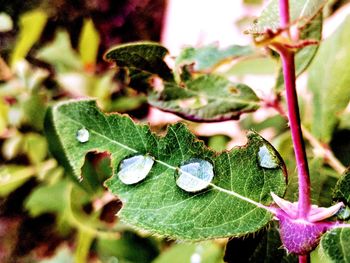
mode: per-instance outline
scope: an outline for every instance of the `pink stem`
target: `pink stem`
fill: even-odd
[[[311,206],[310,195],[310,182],[308,165],[304,143],[301,128],[300,116],[296,88],[295,66],[294,57],[294,52],[281,45],[277,47],[281,57],[283,69],[284,79],[286,90],[286,95],[288,110],[288,115],[292,137],[298,172],[299,193],[298,208],[298,217],[306,220]],[[281,26],[284,27],[288,26],[289,22],[289,5],[288,0],[280,0],[280,8]]]

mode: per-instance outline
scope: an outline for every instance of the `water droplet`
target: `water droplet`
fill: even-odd
[[[137,183],[144,179],[149,173],[153,165],[154,161],[154,160],[151,156],[147,155],[139,155],[129,158],[125,159],[121,162],[118,174],[119,179],[123,182],[123,183],[128,185]]]
[[[279,159],[273,151],[273,149],[269,149],[266,145],[264,145],[259,148],[258,157],[260,166],[266,168],[277,168],[279,165]]]
[[[76,138],[79,142],[84,143],[88,141],[89,139],[89,131],[85,128],[81,128],[83,129],[79,129],[76,134]]]
[[[201,263],[201,255],[197,253],[195,253],[191,255],[190,262],[193,263]]]
[[[209,186],[214,176],[213,168],[212,164],[207,161],[200,159],[194,158],[189,160],[180,167],[179,172],[179,176],[176,181],[176,184],[182,189],[188,192],[195,192],[203,190]]]

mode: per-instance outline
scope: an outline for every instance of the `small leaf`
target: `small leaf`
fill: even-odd
[[[160,108],[162,110],[171,112],[190,120],[195,121],[204,121],[208,122],[238,119],[242,113],[255,111],[259,106],[259,99],[251,88],[243,84],[233,83],[223,77],[215,75],[203,75],[194,80],[186,82],[183,87],[173,83],[164,83],[164,88],[160,93],[154,92],[148,97],[149,103],[153,106]]]
[[[66,207],[66,203],[65,200],[68,193],[68,186],[69,182],[66,180],[62,180],[52,185],[42,185],[35,188],[28,197],[25,202],[25,207],[29,212],[31,216],[35,217],[40,215],[44,213],[62,213]]]
[[[291,24],[296,23],[300,29],[306,26],[321,10],[327,1],[325,0],[307,0],[309,1],[301,0],[297,0],[293,1],[289,0],[289,8]],[[274,31],[280,28],[279,2],[278,0],[271,0],[265,8],[260,16],[247,31],[248,33],[253,34],[265,34],[267,29]]]
[[[350,99],[350,86],[348,85],[350,81],[350,74],[348,74],[348,69],[344,65],[350,65],[350,49],[349,45],[350,39],[350,17],[347,17],[341,26],[327,39],[322,43],[316,56],[309,69],[308,87],[313,95],[313,104],[312,133],[323,142],[327,143],[331,140],[333,132],[339,120],[339,116],[349,103]]]
[[[345,173],[340,179],[337,183],[334,190],[333,195],[333,199],[337,200],[338,201],[342,201],[349,206],[350,206],[350,169],[348,169]]]
[[[338,263],[346,263],[350,262],[350,249],[349,251],[350,243],[350,228],[336,228],[324,234],[321,240],[320,245],[322,255],[324,260],[329,260],[329,262]]]
[[[138,43],[131,43],[118,46],[111,49],[104,56],[105,60],[112,62],[115,62],[118,67],[124,67],[129,69],[134,74],[133,78],[137,78],[138,73],[142,79],[146,79],[152,75],[156,74],[161,78],[167,81],[174,81],[173,75],[171,70],[164,61],[164,58],[168,52],[166,48],[156,43],[148,42],[140,42]]]
[[[82,30],[79,39],[79,52],[83,63],[88,66],[91,65],[95,65],[97,56],[98,49],[100,41],[99,35],[98,32],[94,26],[93,21],[90,19],[85,19],[84,22]]]
[[[2,197],[6,196],[13,191],[19,187],[31,177],[35,175],[36,171],[33,167],[26,166],[10,165],[6,165],[8,166],[4,166],[0,167],[0,197]]]
[[[196,240],[241,235],[256,231],[268,223],[273,216],[264,205],[268,205],[272,202],[270,191],[282,196],[285,189],[284,167],[281,159],[281,166],[275,169],[264,169],[258,163],[258,155],[259,147],[268,143],[258,135],[254,133],[250,133],[248,143],[245,147],[235,148],[229,152],[215,153],[195,138],[183,124],[177,124],[169,126],[167,134],[163,137],[158,136],[150,131],[149,127],[145,125],[136,125],[129,117],[113,114],[105,115],[97,109],[95,101],[66,101],[49,109],[45,123],[46,131],[51,151],[61,163],[65,165],[67,171],[71,173],[77,178],[81,175],[81,168],[84,163],[85,155],[90,152],[110,152],[113,176],[106,182],[106,186],[123,201],[123,207],[119,214],[122,220],[137,227],[159,234],[181,239]],[[179,188],[176,184],[176,174],[184,163],[193,158],[205,160],[213,164],[214,176],[209,188],[200,192],[190,193]],[[121,161],[134,155],[148,155],[154,157],[154,163],[148,175],[143,181],[133,185],[125,185],[118,177],[118,168]],[[84,126],[90,133],[90,140],[83,144],[76,140],[76,131]]]
[[[11,65],[13,65],[18,61],[24,59],[34,44],[38,41],[47,20],[47,15],[45,12],[38,10],[34,10],[26,13],[21,16],[20,21],[20,33],[12,54],[11,55]]]
[[[48,44],[39,50],[36,57],[41,60],[53,65],[58,72],[61,73],[74,71],[78,71],[82,70],[83,66],[79,56],[75,50],[73,50],[68,33],[64,31],[58,31],[55,36],[54,41]]]
[[[233,45],[228,47],[224,49],[219,49],[216,45],[212,44],[206,46],[197,48],[191,47],[184,48],[176,59],[176,66],[179,67],[186,65],[195,64],[194,68],[196,71],[200,71],[209,69],[223,61],[227,59],[231,59],[235,57],[238,57],[250,55],[254,52],[251,46],[245,46]]]

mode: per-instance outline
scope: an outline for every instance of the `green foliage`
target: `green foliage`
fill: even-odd
[[[34,10],[25,14],[21,17],[20,24],[21,31],[17,42],[11,57],[11,65],[13,65],[20,60],[25,58],[28,53],[33,45],[37,42],[40,37],[42,30],[43,30],[47,20],[47,15],[45,12],[38,10]]]
[[[132,74],[141,74],[142,78],[146,78],[151,75],[155,74],[166,81],[173,81],[173,77],[171,69],[167,65],[163,60],[168,52],[166,48],[160,45],[155,43],[142,42],[140,43],[135,43],[127,44],[115,47],[108,51],[105,55],[105,59],[108,61],[114,62],[120,67],[125,67],[131,70]]]
[[[209,70],[219,64],[226,60],[231,60],[238,57],[245,56],[253,54],[253,49],[249,46],[245,46],[233,45],[228,47],[224,49],[219,49],[215,44],[210,45],[198,48],[190,47],[184,48],[176,59],[176,67],[182,67],[182,66],[194,64],[194,69],[197,71]]]
[[[350,76],[346,67],[343,66],[350,63],[349,43],[350,39],[348,32],[350,27],[350,17],[348,17],[338,29],[327,39],[321,45],[319,51],[310,68],[308,86],[313,95],[313,108],[312,131],[315,136],[324,142],[328,143],[332,137],[332,134],[339,121],[339,116],[349,103],[350,97],[349,81]]]
[[[345,204],[350,205],[350,170],[347,170],[347,171],[340,179],[337,183],[334,190],[333,194],[333,198],[337,200],[343,201]]]
[[[298,28],[302,28],[310,22],[322,9],[326,2],[325,0],[311,0],[307,1],[301,0],[297,0],[293,1],[289,0],[290,14],[291,23],[297,23]],[[258,35],[266,33],[266,30],[269,29],[273,31],[278,30],[280,27],[279,4],[279,0],[271,0],[257,20],[254,23],[248,31],[249,33]]]
[[[150,104],[163,110],[175,113],[190,120],[197,121],[218,121],[223,120],[238,119],[242,113],[256,110],[259,106],[259,99],[253,91],[247,85],[236,83],[232,83],[223,77],[214,75],[204,75],[192,80],[190,80],[182,84],[181,86],[174,83],[164,83],[164,89],[160,92],[152,92],[148,99]]]
[[[184,239],[191,239],[195,240],[244,234],[255,231],[268,223],[272,215],[252,202],[267,204],[271,202],[270,191],[282,195],[285,189],[282,159],[276,169],[270,169],[262,168],[259,164],[257,155],[260,147],[268,143],[256,134],[251,134],[247,146],[216,156],[200,142],[181,124],[169,126],[167,135],[161,138],[150,132],[149,127],[136,125],[128,118],[117,115],[105,115],[98,110],[93,101],[62,102],[51,109],[46,119],[46,129],[52,149],[58,157],[75,176],[79,177],[85,155],[90,151],[107,152],[111,153],[114,175],[106,184],[111,191],[120,197],[123,202],[123,208],[120,215],[127,223],[161,234]],[[177,187],[174,180],[174,176],[180,165],[194,157],[210,161],[214,167],[214,180],[210,185],[210,189],[193,194],[187,193]],[[117,177],[118,165],[123,159],[137,154],[147,154],[154,158],[155,164],[145,180],[136,185],[124,185]],[[76,137],[77,131],[83,127],[89,131],[90,136],[88,142],[79,142]],[[240,207],[234,211],[227,209],[227,207]],[[220,204],[225,203],[225,208]],[[225,226],[222,225],[224,219]]]
[[[345,263],[350,262],[350,252],[348,248],[350,247],[350,228],[338,228],[326,233],[322,238],[320,243],[321,253],[323,257],[323,260],[328,260],[328,262],[337,263]]]
[[[160,256],[154,260],[154,263],[167,263],[188,262],[192,262],[215,263],[219,263],[223,262],[222,259],[222,250],[219,245],[211,241],[203,242],[194,244],[182,243],[177,244],[173,245],[170,249],[166,251]]]

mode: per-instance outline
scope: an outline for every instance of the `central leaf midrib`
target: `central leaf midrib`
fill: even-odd
[[[222,192],[235,197],[242,200],[261,208],[271,212],[269,208],[264,205],[249,198],[239,194],[231,190],[228,190],[224,188],[218,186],[212,183],[208,184],[215,189],[220,192]],[[94,130],[89,128],[89,131],[95,134],[100,137],[101,137],[114,144],[116,144],[121,147],[127,150],[129,150],[135,153],[137,153],[144,154],[137,150],[117,141],[113,140],[102,134]],[[170,169],[174,170],[175,171],[181,171],[181,172],[190,176],[194,176],[193,175],[182,170],[178,167],[173,166],[164,162],[153,157],[155,162],[156,162],[165,166]],[[86,125],[84,125],[80,122],[63,113],[64,112],[60,112],[58,113],[63,115],[63,116],[76,124],[77,124],[84,127]],[[105,118],[107,123],[109,123],[108,122],[107,118]],[[98,114],[102,115],[100,112]]]

